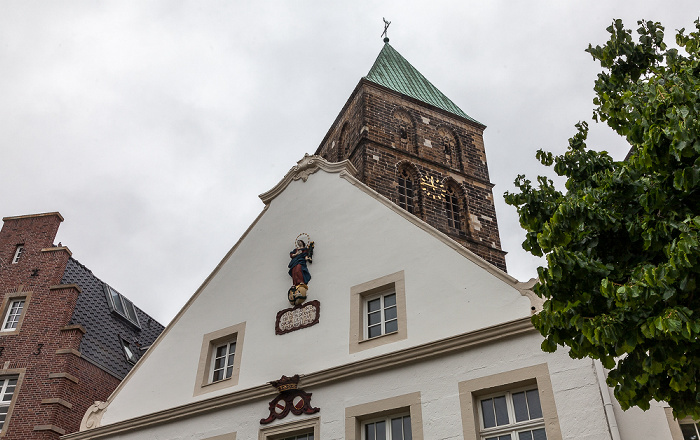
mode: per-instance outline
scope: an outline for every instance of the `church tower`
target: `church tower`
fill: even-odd
[[[368,74],[360,80],[315,153],[330,161],[350,160],[357,169],[361,181],[401,207],[436,228],[500,269],[506,270],[505,253],[501,248],[491,183],[489,179],[483,140],[484,125],[466,114],[431,83],[390,45],[386,37],[385,44]]]

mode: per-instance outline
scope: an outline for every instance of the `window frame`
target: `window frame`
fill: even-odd
[[[361,421],[361,430],[362,440],[367,440],[366,429],[367,425],[371,424],[375,424],[379,422],[385,422],[386,432],[384,437],[388,440],[405,440],[405,434],[402,439],[394,439],[390,427],[393,420],[400,418],[410,417],[410,413],[406,412],[401,413],[391,414],[382,417],[365,420]],[[411,426],[411,438],[412,436],[413,429]],[[402,426],[406,426],[403,423],[402,421]]]
[[[203,335],[199,361],[196,376],[193,397],[203,394],[234,386],[238,384],[242,355],[246,321],[238,324],[208,333]],[[223,345],[233,342],[236,343],[235,353],[233,363],[232,373],[230,377],[215,381],[212,381],[213,377],[213,369],[215,353],[217,348]]]
[[[16,249],[14,254],[13,255],[12,259],[11,264],[18,264],[19,260],[20,260],[22,255],[24,252],[24,243],[22,243],[16,245]]]
[[[350,314],[349,353],[354,353],[382,345],[399,341],[407,338],[407,323],[405,281],[404,270],[388,275],[351,287],[350,292]],[[367,302],[381,295],[385,295],[391,291],[396,293],[397,331],[369,338],[367,336]]]
[[[24,312],[26,301],[25,297],[20,297],[12,299],[8,302],[7,310],[4,317],[0,331],[15,331]],[[13,310],[15,310],[15,304],[21,303],[18,308],[19,309],[18,313],[13,313]],[[9,328],[6,326],[12,321],[15,325]],[[17,319],[10,320],[11,317]]]
[[[398,332],[398,306],[396,300],[396,294],[395,289],[389,288],[388,290],[363,298],[363,340],[372,339],[388,335],[393,333]],[[369,318],[370,313],[379,313],[380,318],[378,323],[370,325]],[[370,312],[369,307],[369,303],[378,299],[381,302],[378,310]],[[370,337],[369,332],[370,327],[374,327],[378,325],[380,328],[381,333],[378,335]],[[392,307],[397,310],[396,317],[387,320],[386,311]],[[397,321],[397,330],[387,331],[386,328],[386,324],[391,321]],[[394,304],[387,307],[386,304],[386,297],[394,295]]]
[[[104,283],[104,289],[111,312],[113,312],[125,319],[130,323],[140,329],[141,327],[136,308],[131,301],[115,289],[106,283]],[[119,298],[119,303],[115,303],[115,298]]]
[[[2,324],[0,327],[0,336],[5,335],[15,334],[19,333],[23,322],[27,314],[27,312],[30,302],[32,292],[23,291],[6,293],[1,306],[2,314]],[[9,329],[4,328],[8,319],[12,304],[17,301],[22,301],[23,299],[24,303],[15,328]]]
[[[258,436],[258,440],[282,440],[291,436],[302,435],[312,433],[314,440],[320,440],[320,417],[311,417],[296,421],[262,428],[261,428]]]
[[[504,435],[510,435],[514,439],[518,439],[517,433],[528,430],[544,429],[544,417],[522,421],[516,421],[514,406],[512,395],[521,392],[525,392],[535,390],[539,394],[539,390],[535,384],[528,385],[484,395],[480,395],[476,397],[480,434],[480,439],[485,440],[486,438],[497,437]],[[482,401],[503,396],[505,397],[509,423],[487,428],[483,426],[483,408]],[[542,411],[540,402],[540,413]]]
[[[364,440],[364,428],[366,424],[375,421],[409,415],[411,419],[411,431],[413,440],[423,440],[423,429],[421,396],[420,392],[412,393],[352,406],[345,409],[345,440]]]
[[[689,416],[679,420],[674,417],[672,408],[668,407],[664,407],[664,411],[668,422],[672,440],[684,440],[684,436],[681,428],[681,424],[700,424],[700,421],[695,420]],[[700,431],[700,425],[696,428]]]
[[[139,358],[128,340],[120,336],[120,342],[126,359],[129,363],[134,364],[138,361]],[[132,357],[129,356],[128,352],[132,353]]]
[[[0,430],[0,437],[5,435],[10,422],[16,401],[23,382],[26,369],[22,368],[18,369],[4,369],[0,370],[0,380],[15,378],[17,380],[13,394],[11,399],[7,406],[8,409],[4,421]]]
[[[228,379],[232,376],[236,358],[236,339],[235,337],[217,344],[212,347],[213,351],[211,357],[209,383],[212,383]],[[219,369],[216,368],[216,362],[219,358],[218,353],[219,349],[225,347],[224,360],[224,364],[221,369],[223,372],[223,377],[220,379],[214,379],[215,374]],[[232,370],[230,375],[226,375],[229,368]],[[232,344],[234,348],[232,353],[230,349]],[[231,362],[231,356],[233,359]]]
[[[526,389],[537,388],[540,400],[540,405],[543,416],[542,421],[548,440],[562,440],[561,432],[554,398],[552,385],[547,364],[536,365],[464,381],[458,383],[464,438],[472,438],[483,439],[483,435],[480,402],[490,396],[502,395],[509,391],[516,392]],[[518,425],[507,432],[514,432],[520,425],[513,423],[502,427]],[[523,424],[522,429],[526,429],[525,422],[518,422]],[[486,435],[491,435],[492,431],[488,431]]]

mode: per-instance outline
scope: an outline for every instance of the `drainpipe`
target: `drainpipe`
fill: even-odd
[[[612,440],[621,440],[621,439],[614,411],[610,395],[610,390],[605,381],[605,373],[602,364],[599,360],[593,360],[593,361],[602,399],[603,397],[604,408]]]

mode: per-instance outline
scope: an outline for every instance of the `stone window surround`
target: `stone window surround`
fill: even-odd
[[[388,275],[351,287],[349,346],[349,353],[354,353],[386,344],[402,340],[407,338],[407,320],[404,270]],[[368,339],[364,339],[364,329],[365,323],[364,304],[368,297],[372,297],[383,292],[387,292],[392,289],[396,294],[396,301],[398,321],[398,331]]]
[[[690,417],[687,417],[681,420],[678,420],[674,417],[672,408],[666,406],[664,409],[669,426],[670,431],[672,440],[684,440],[683,434],[680,427],[680,423],[698,423]]]
[[[465,381],[459,382],[459,394],[464,438],[480,438],[480,428],[479,413],[477,405],[478,399],[482,396],[523,387],[529,385],[536,385],[539,393],[545,428],[548,440],[562,440],[562,436],[557,413],[550,376],[547,364],[540,364]]]
[[[0,369],[0,376],[4,377],[11,376],[17,376],[17,382],[14,393],[10,402],[8,410],[2,430],[0,430],[0,437],[3,437],[5,435],[11,419],[13,410],[20,391],[25,374],[26,368],[16,368],[14,369]]]
[[[231,387],[238,384],[246,323],[244,322],[208,333],[204,335],[201,348],[194,390],[193,397],[203,394]],[[232,341],[235,339],[236,343],[236,350],[234,358],[232,377],[214,382],[210,382],[212,359],[216,347],[227,341]]]
[[[15,300],[24,299],[23,309],[16,327],[10,330],[0,330],[0,335],[10,335],[19,333],[22,324],[27,312],[32,292],[26,291],[22,291],[18,289],[18,291],[6,293],[1,306],[0,310],[2,310],[2,325],[6,320],[10,305]]]
[[[320,440],[320,417],[314,417],[312,418],[307,418],[289,423],[280,424],[260,429],[259,433],[258,440],[276,440],[286,438],[293,435],[298,435],[313,432],[314,440]]]
[[[421,401],[420,391],[408,394],[353,406],[345,409],[345,440],[361,440],[363,422],[368,421],[386,416],[397,415],[408,413],[411,418],[411,428],[413,440],[423,440],[423,429]]]

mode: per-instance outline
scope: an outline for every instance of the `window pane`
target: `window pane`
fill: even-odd
[[[381,325],[375,325],[377,326],[369,327],[368,330],[368,338],[371,338],[376,337],[381,335]]]
[[[528,404],[529,409],[530,419],[542,418],[543,417],[540,403],[539,394],[537,389],[533,390],[526,391]]]
[[[390,333],[398,331],[398,322],[397,320],[393,320],[388,322],[385,324],[385,331],[386,333]]]
[[[403,440],[403,434],[402,430],[403,426],[402,422],[402,418],[398,417],[400,418],[395,418],[391,420],[391,440]]]
[[[392,320],[397,318],[397,307],[393,306],[390,308],[385,309],[385,318],[388,322],[388,320]]]
[[[135,310],[132,302],[126,298],[122,297],[125,307],[127,315],[127,316],[132,322],[136,323],[138,322]]]
[[[493,403],[492,399],[486,399],[481,401],[482,411],[483,424],[484,428],[490,428],[496,426],[495,416],[494,414]]]
[[[368,440],[375,440],[375,427],[374,423],[370,423],[365,425],[365,439]]]
[[[504,425],[509,423],[508,413],[507,408],[505,396],[501,396],[493,399],[494,403],[495,410],[496,416],[496,424],[499,426]]]
[[[365,425],[365,440],[375,440],[375,435],[374,426],[373,422]]]
[[[115,310],[122,314],[123,315],[125,315],[125,311],[122,303],[120,297],[119,293],[110,287],[108,287],[112,300]]]
[[[386,427],[386,422],[384,421],[380,421],[375,423],[376,427],[376,440],[387,440],[386,435],[387,432]]]
[[[380,298],[378,298],[367,302],[368,306],[368,312],[372,312],[377,311],[380,309]]]
[[[698,440],[698,436],[696,432],[694,424],[680,424],[680,427],[683,435],[683,439],[686,440]]]
[[[516,422],[524,421],[529,419],[527,405],[526,401],[525,392],[512,393],[512,397],[514,408]]]
[[[226,374],[225,376],[226,378],[230,378],[232,376],[233,366],[229,366],[226,370]]]
[[[386,308],[397,305],[396,304],[396,296],[395,294],[392,294],[384,296],[384,307]]]
[[[502,435],[498,437],[498,440],[511,440],[511,435],[509,434],[505,435]]]
[[[223,370],[218,370],[214,372],[212,381],[213,380],[215,382],[223,379]]]
[[[518,439],[521,440],[532,440],[532,433],[533,432],[529,431],[518,432]]]
[[[403,418],[404,440],[412,440],[412,438],[411,421],[410,416],[406,416],[404,417]]]
[[[544,428],[540,428],[542,429],[537,429],[532,431],[533,436],[533,440],[546,440],[546,432]]]
[[[380,311],[376,311],[368,314],[368,325],[373,325],[378,324],[381,320],[381,313]]]

